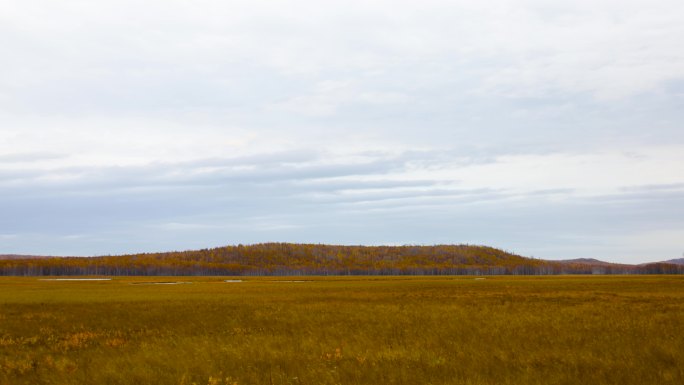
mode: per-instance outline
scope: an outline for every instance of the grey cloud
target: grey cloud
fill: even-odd
[[[470,202],[474,202],[497,198],[504,198],[506,194],[489,189],[478,189],[466,190],[437,188],[428,190],[406,190],[386,189],[378,191],[360,191],[356,194],[333,194],[325,196],[314,196],[310,198],[317,202],[323,202],[339,204],[356,205],[370,205],[377,208],[381,205],[386,205],[392,208],[403,208],[416,202],[423,205],[427,199],[431,204],[440,206],[447,202],[461,203]],[[445,198],[443,200],[432,198]]]
[[[336,193],[354,191],[380,190],[400,188],[424,188],[439,187],[444,185],[446,181],[440,180],[427,179],[417,180],[402,180],[384,179],[366,180],[330,179],[316,179],[314,180],[292,181],[293,187],[300,188],[305,191],[313,190],[323,193]]]
[[[583,198],[585,201],[597,204],[613,204],[618,205],[627,202],[652,201],[656,198],[659,202],[666,203],[684,199],[684,188],[674,188],[676,189],[664,188],[658,188],[648,187],[645,189],[630,189],[621,193],[605,194]]]
[[[655,193],[670,191],[684,191],[684,183],[673,183],[671,184],[643,185],[639,186],[627,186],[622,188],[622,190],[628,193],[642,193],[657,192]]]
[[[105,192],[107,188],[117,189],[144,188],[163,188],[221,185],[236,183],[265,183],[270,184],[288,181],[301,181],[370,175],[383,175],[393,171],[403,170],[406,165],[406,159],[391,156],[373,159],[364,162],[344,163],[337,161],[330,163],[318,153],[287,153],[219,159],[215,158],[173,163],[167,162],[135,166],[101,167],[70,166],[49,170],[36,169],[30,170],[13,170],[0,173],[0,179],[7,181],[21,181],[30,186],[60,189],[79,189],[83,192],[90,190]],[[42,177],[60,175],[67,178],[63,181],[53,181],[45,182]]]
[[[21,237],[33,237],[73,254],[98,254],[105,244],[107,252],[151,251],[277,240],[288,241],[346,243],[477,243],[498,246],[527,255],[549,257],[598,256],[589,252],[592,248],[606,257],[620,258],[614,251],[618,236],[666,228],[684,228],[681,197],[669,197],[666,192],[634,200],[621,200],[618,205],[612,196],[596,199],[546,199],[569,193],[565,190],[535,191],[526,196],[505,191],[444,189],[428,181],[425,185],[438,190],[431,192],[411,191],[422,186],[391,184],[378,188],[382,181],[361,182],[332,180],[295,182],[285,180],[266,186],[249,183],[235,184],[229,187],[209,188],[199,185],[178,189],[155,191],[130,191],[113,195],[31,197],[3,199],[0,208],[5,215],[0,219],[0,233],[20,235],[12,240],[3,241],[3,245],[20,244]],[[73,243],[35,234],[82,234],[88,232],[91,236]],[[643,249],[624,252],[635,261],[648,257]],[[197,223],[207,226],[202,229],[161,225],[170,223]],[[338,191],[354,191],[355,199],[348,199]],[[318,190],[326,199],[320,201],[310,196]],[[344,189],[330,190],[328,183]]]
[[[10,183],[18,183],[34,181],[42,176],[46,175],[45,170],[41,169],[33,168],[35,169],[12,169],[0,170],[0,181],[6,186]]]
[[[432,1],[326,2],[207,2],[201,7],[183,2],[122,0],[61,4],[43,0],[29,7],[23,2],[5,3],[0,14],[0,43],[4,52],[0,73],[0,233],[17,235],[0,243],[0,251],[52,253],[56,250],[84,253],[155,250],[270,240],[379,243],[473,242],[513,248],[524,254],[587,256],[590,246],[615,257],[627,247],[600,240],[601,235],[637,237],[653,229],[681,229],[682,184],[627,186],[615,193],[582,197],[588,186],[518,192],[487,186],[472,190],[461,180],[440,180],[422,172],[495,164],[514,155],[597,153],[682,144],[684,57],[680,48],[682,1],[585,3],[567,0],[552,3],[495,1],[490,3]],[[226,153],[236,150],[244,156],[228,157],[212,141],[233,139],[240,144],[226,145]],[[177,149],[201,159],[182,161],[169,154]],[[123,142],[115,146],[98,134],[105,131]],[[119,156],[140,162],[133,166],[117,166]],[[171,224],[205,224],[200,230]],[[129,141],[134,130],[148,134]],[[677,181],[677,169],[672,169],[668,180]],[[179,139],[166,150],[170,137]],[[98,159],[97,165],[77,160]]]
[[[0,154],[0,165],[4,164],[13,163],[28,163],[44,161],[49,160],[55,160],[68,158],[68,154],[50,153],[12,153],[8,154]]]

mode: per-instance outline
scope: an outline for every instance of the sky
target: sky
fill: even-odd
[[[0,0],[0,254],[98,255],[191,249],[264,242],[293,242],[379,245],[480,244],[543,259],[594,258],[615,262],[640,263],[680,257],[684,251],[684,25],[684,2],[676,0],[440,1],[365,0],[327,1],[100,0],[96,1]]]

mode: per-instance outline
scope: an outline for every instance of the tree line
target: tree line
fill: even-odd
[[[265,243],[252,245],[240,245],[198,250],[157,253],[146,253],[112,256],[84,257],[62,257],[0,260],[0,275],[25,276],[94,275],[124,276],[128,275],[151,276],[225,275],[234,276],[263,275],[541,275],[564,274],[684,274],[684,266],[664,263],[642,265],[596,264],[581,262],[564,263],[524,257],[491,247],[474,245],[392,246],[348,246],[313,244]]]

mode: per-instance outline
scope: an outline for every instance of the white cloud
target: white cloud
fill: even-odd
[[[351,81],[323,81],[316,84],[313,91],[309,94],[299,95],[274,104],[271,108],[293,112],[297,114],[312,116],[332,116],[338,114],[340,109],[346,106],[358,104],[366,104],[371,106],[386,105],[396,105],[410,102],[410,97],[404,93],[394,92],[364,90],[357,82]]]
[[[39,88],[58,97],[59,90],[50,88],[76,84],[81,87],[97,86],[112,98],[128,95],[127,88],[160,87],[169,82],[204,80],[230,88],[240,79],[236,71],[243,65],[274,70],[288,76],[369,75],[385,73],[393,68],[408,67],[405,80],[414,72],[439,76],[477,77],[474,90],[512,95],[544,95],[549,92],[590,93],[600,98],[619,98],[653,90],[668,81],[684,78],[684,56],[678,48],[684,29],[680,19],[684,6],[678,1],[578,2],[497,1],[484,3],[441,1],[421,2],[420,6],[404,1],[336,2],[291,1],[275,3],[206,1],[195,3],[161,1],[147,2],[63,2],[58,5],[46,1],[2,4],[3,47],[11,53],[3,61],[0,83],[14,92]],[[177,95],[186,101],[191,95]]]
[[[509,155],[497,157],[496,162],[457,168],[452,175],[454,179],[462,181],[465,186],[474,187],[492,186],[517,191],[528,191],[540,189],[574,189],[574,193],[587,194],[602,194],[615,192],[626,186],[650,184],[656,185],[680,183],[684,180],[684,146],[680,145],[636,148],[632,152],[611,150],[597,153],[561,153],[526,155]],[[452,171],[447,168],[443,172],[448,174]]]

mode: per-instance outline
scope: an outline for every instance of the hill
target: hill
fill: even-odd
[[[569,264],[576,263],[594,265],[614,265],[611,263],[592,258],[577,258],[575,259],[558,260],[558,262]]]
[[[663,263],[666,263],[680,265],[684,265],[684,258],[679,258],[677,259],[672,259],[665,261],[661,262]]]
[[[0,275],[469,275],[492,274],[534,275],[543,274],[587,274],[684,273],[684,266],[663,263],[636,266],[615,264],[592,260],[549,261],[525,257],[490,247],[474,245],[392,246],[349,246],[314,244],[265,243],[263,244],[230,246],[208,249],[175,252],[135,254],[116,256],[35,258],[0,260]]]

